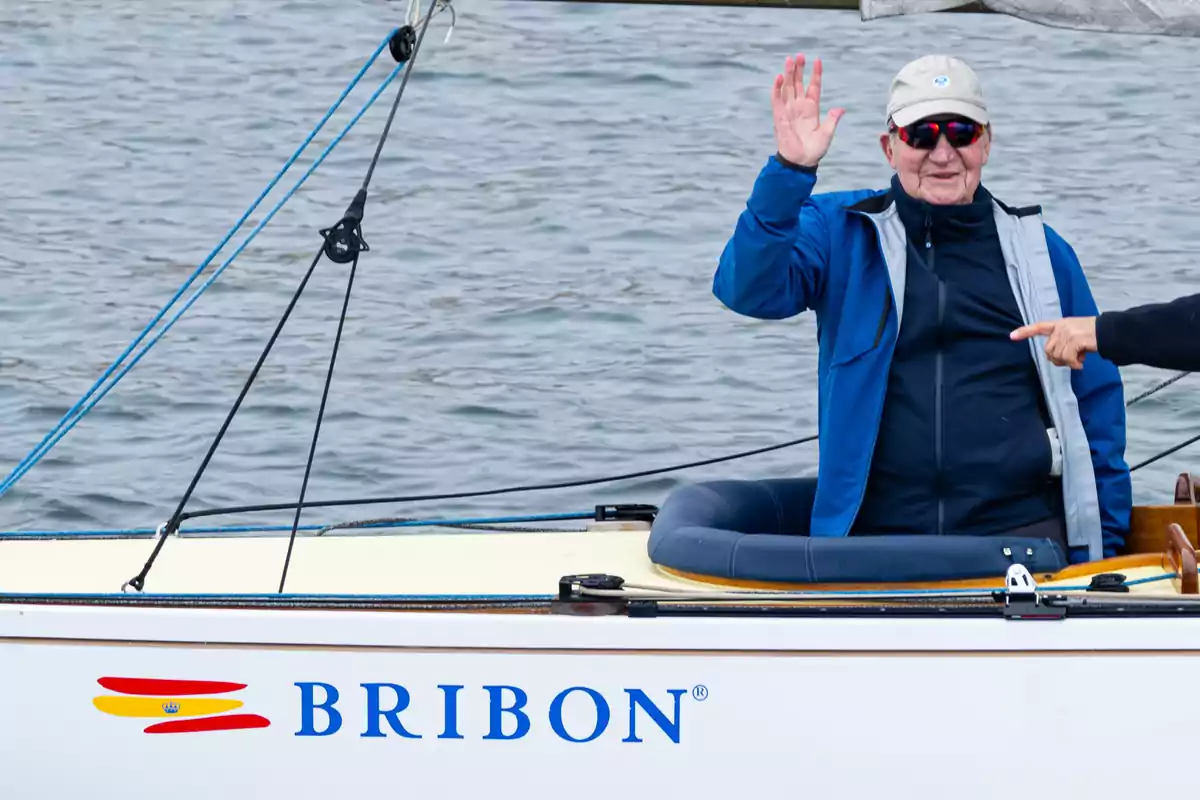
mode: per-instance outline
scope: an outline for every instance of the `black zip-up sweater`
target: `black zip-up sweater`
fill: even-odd
[[[938,207],[909,197],[894,177],[891,192],[909,239],[903,317],[889,375],[882,416],[864,499],[852,530],[854,534],[915,533],[980,535],[1003,532],[1052,518],[1061,509],[1061,487],[1051,476],[1051,453],[1046,429],[1051,425],[1028,342],[1011,342],[1008,333],[1023,324],[1006,272],[989,194],[981,187],[971,204]]]
[[[1194,371],[1200,370],[1200,294],[1182,297],[1167,303],[1149,304],[1122,311],[1101,313],[1096,322],[1097,354],[1119,366],[1138,364],[1167,369]]]

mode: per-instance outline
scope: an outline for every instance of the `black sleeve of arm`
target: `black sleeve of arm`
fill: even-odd
[[[1180,298],[1169,303],[1151,304],[1115,312],[1105,312],[1099,315],[1096,325],[1097,346],[1099,355],[1119,366],[1137,364],[1160,368],[1193,371],[1200,370],[1200,294]]]

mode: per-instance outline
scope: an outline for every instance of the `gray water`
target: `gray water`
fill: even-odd
[[[767,96],[785,55],[800,51],[825,58],[825,101],[848,109],[821,173],[821,190],[884,186],[890,175],[876,143],[889,78],[906,60],[930,51],[958,52],[978,68],[993,109],[996,139],[985,182],[1009,204],[1039,203],[1082,259],[1102,309],[1198,292],[1200,111],[1193,79],[1200,59],[1196,41],[1057,31],[1006,18],[955,15],[863,23],[852,13],[456,0],[459,26],[443,45],[448,15],[438,16],[421,51],[373,183],[363,230],[372,250],[361,258],[309,492],[310,499],[467,490],[646,469],[764,446],[810,433],[816,422],[814,318],[762,323],[726,311],[711,295],[712,272],[758,171],[774,149]],[[388,0],[61,0],[5,0],[0,10],[0,468],[4,475],[49,430],[173,294],[276,172],[405,10]],[[128,376],[0,504],[0,529],[146,526],[169,517],[316,250],[319,229],[336,222],[363,177],[394,93],[395,84],[253,244]],[[348,272],[325,260],[312,281],[188,507],[294,500],[298,491]],[[816,450],[807,444],[742,461],[625,484],[436,504],[311,512],[304,522],[399,514],[571,512],[612,501],[657,501],[679,480],[815,473]],[[1191,376],[1130,411],[1128,459],[1138,461],[1200,429]],[[393,65],[385,55],[251,221],[253,225],[335,135]],[[1194,449],[1134,474],[1138,502],[1169,502],[1174,475],[1200,462]],[[1168,374],[1136,367],[1124,372],[1129,397]],[[216,522],[291,521],[262,514]]]

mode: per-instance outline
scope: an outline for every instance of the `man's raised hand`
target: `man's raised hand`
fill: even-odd
[[[838,122],[845,112],[843,108],[833,108],[827,114],[824,120],[820,120],[820,103],[822,72],[822,63],[819,58],[814,61],[811,81],[806,88],[804,82],[805,57],[802,53],[786,59],[783,73],[776,76],[772,94],[772,106],[775,133],[779,155],[791,163],[811,167],[816,166],[828,151]]]

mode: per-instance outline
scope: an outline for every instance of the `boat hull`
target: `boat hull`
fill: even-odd
[[[724,799],[743,791],[786,791],[807,796],[920,798],[1011,797],[1015,784],[1052,796],[1080,796],[1091,791],[1150,793],[1178,789],[1192,752],[1189,711],[1165,686],[1187,686],[1200,664],[1200,617],[1018,621],[993,618],[916,619],[740,618],[642,619],[553,615],[53,605],[0,605],[0,742],[8,798],[67,797],[113,798],[312,797],[388,792],[431,797],[547,798],[613,791],[640,797],[655,793]],[[236,710],[186,718],[170,712],[201,700],[237,699]],[[127,699],[147,717],[106,713],[98,697]]]

